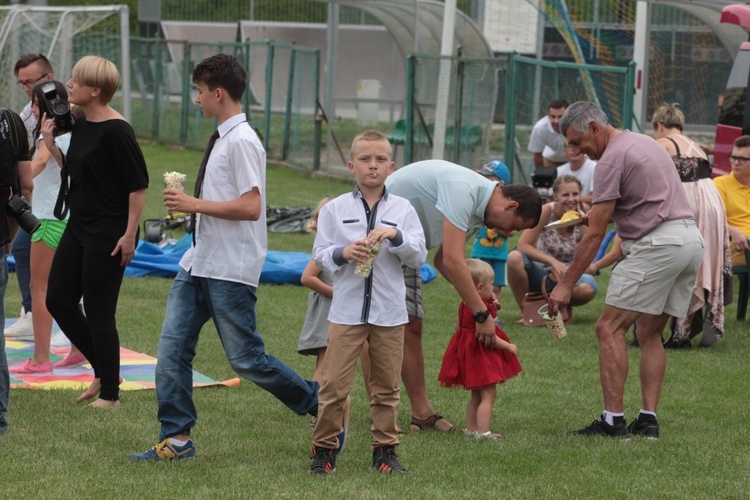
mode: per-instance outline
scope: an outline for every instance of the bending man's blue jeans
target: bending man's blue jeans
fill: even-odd
[[[5,347],[5,339],[4,335],[0,334],[0,434],[4,433],[7,428],[7,422],[6,418],[9,398],[9,376],[7,359]],[[0,248],[0,325],[5,325],[4,302],[5,292],[7,287],[8,275],[8,270],[4,244]]]
[[[255,306],[257,300],[255,287],[238,283],[207,278],[194,278],[181,269],[169,291],[165,318],[158,347],[158,358],[156,370],[156,388],[158,403],[158,418],[161,424],[160,441],[175,434],[189,434],[197,419],[197,411],[192,400],[193,380],[192,362],[195,356],[200,330],[209,319],[213,320],[228,359],[235,372],[269,392],[297,414],[317,413],[317,394],[319,386],[317,382],[305,380],[277,358],[266,354],[263,340],[257,329]]]

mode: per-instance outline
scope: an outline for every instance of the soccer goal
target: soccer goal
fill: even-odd
[[[16,62],[21,55],[32,52],[38,52],[47,56],[54,69],[55,78],[63,83],[70,79],[72,68],[76,61],[86,55],[97,55],[108,59],[117,65],[122,77],[120,90],[113,104],[130,121],[130,59],[128,6],[122,5],[64,7],[51,7],[20,5],[0,7],[0,68],[4,68],[0,74],[0,105],[20,112],[28,98],[17,85],[13,70]]]

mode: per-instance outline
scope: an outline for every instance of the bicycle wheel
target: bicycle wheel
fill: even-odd
[[[309,213],[304,214],[298,215],[275,222],[268,226],[268,231],[274,233],[306,233],[306,224],[311,218]]]

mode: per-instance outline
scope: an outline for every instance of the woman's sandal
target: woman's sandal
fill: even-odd
[[[412,416],[410,425],[412,431],[430,430],[443,430],[446,432],[453,431],[456,427],[452,425],[447,429],[441,429],[435,425],[439,420],[445,421],[441,415],[437,414],[433,414],[425,419],[418,419]]]

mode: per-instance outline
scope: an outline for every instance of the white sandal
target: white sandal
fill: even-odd
[[[502,438],[502,434],[492,433],[491,431],[487,431],[487,432],[479,434],[477,431],[476,436],[478,438],[496,440]]]

